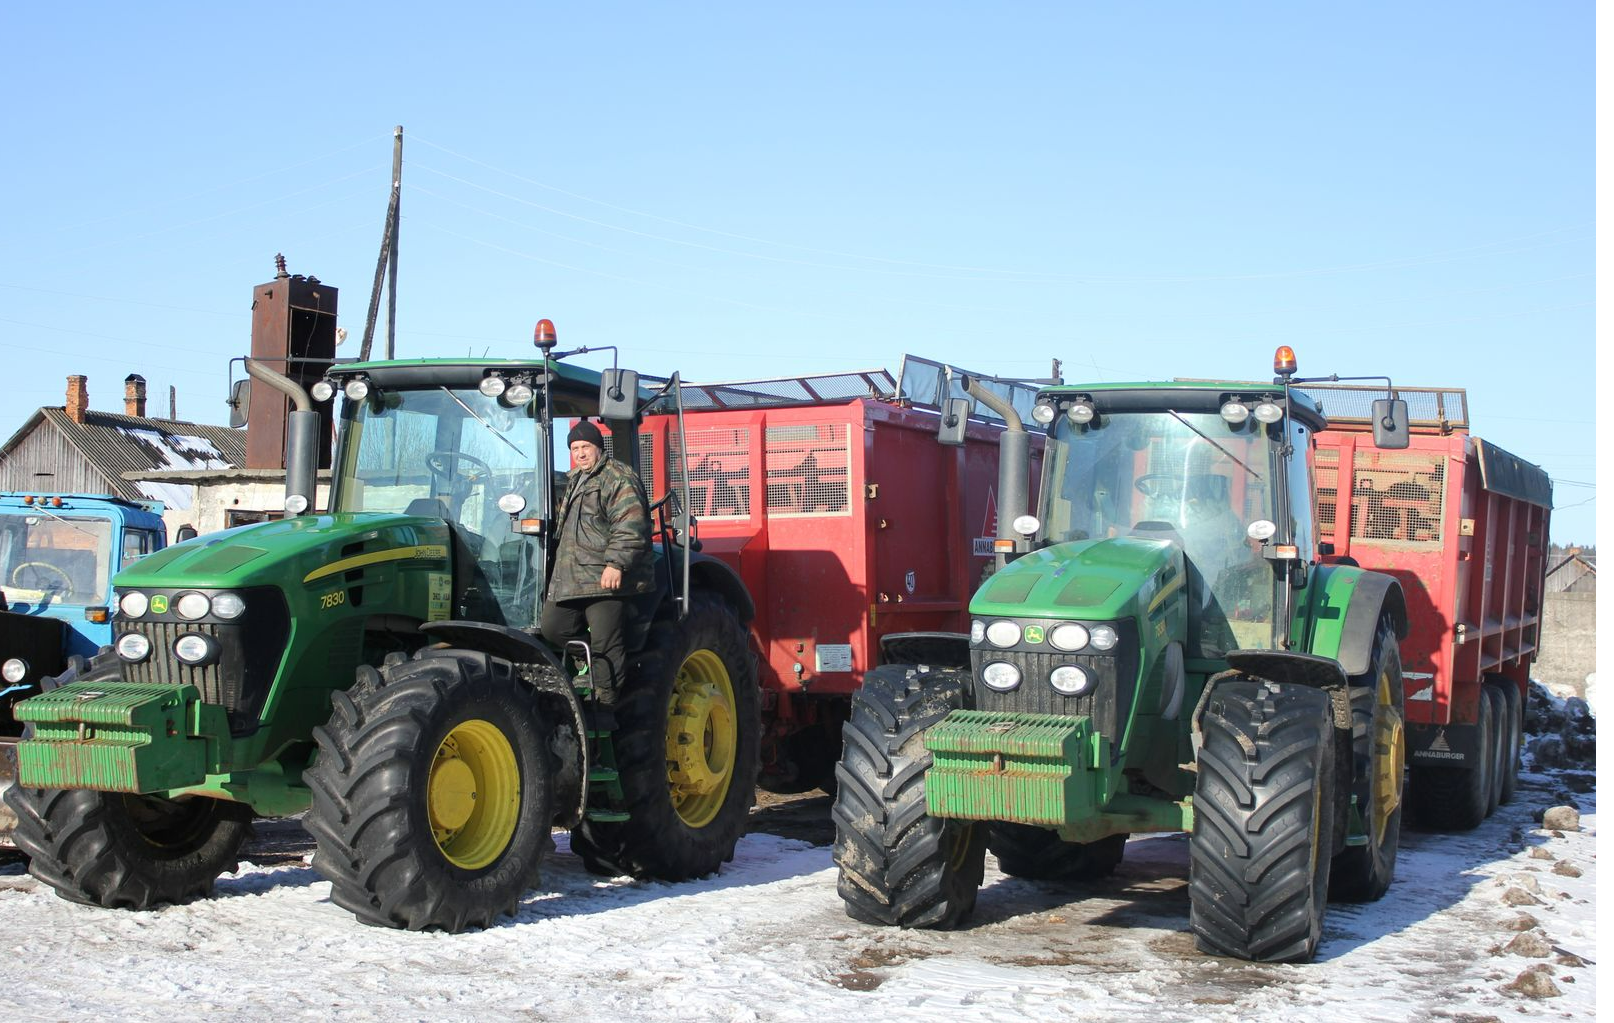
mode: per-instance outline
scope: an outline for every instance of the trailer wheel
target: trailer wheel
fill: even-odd
[[[851,715],[846,724],[833,815],[837,830],[833,857],[839,869],[837,888],[849,916],[867,924],[941,929],[956,926],[972,912],[984,874],[986,826],[975,822],[931,817],[926,812],[925,777],[933,758],[922,742],[927,729],[967,703],[970,681],[966,672],[884,664],[867,671],[862,687],[853,696]]]
[[[1332,846],[1335,729],[1331,697],[1319,689],[1238,678],[1217,684],[1204,712],[1194,803],[1194,827],[1190,837],[1190,923],[1201,951],[1261,962],[1311,960],[1320,941],[1328,883],[1327,855]]]
[[[1509,732],[1506,720],[1507,706],[1505,698],[1495,684],[1484,684],[1482,691],[1483,697],[1491,702],[1492,738],[1491,782],[1487,802],[1486,817],[1492,815],[1500,805],[1506,761],[1505,747]]]
[[[1503,747],[1500,804],[1510,804],[1516,793],[1519,773],[1522,738],[1522,697],[1517,686],[1510,680],[1500,677],[1493,680],[1504,701],[1504,726],[1499,730]]]
[[[1046,828],[1016,823],[999,822],[991,825],[986,846],[998,859],[1000,869],[1006,874],[1031,880],[1069,882],[1096,880],[1110,876],[1122,861],[1127,834],[1114,835],[1089,843],[1065,841],[1055,832]]]
[[[1370,902],[1383,897],[1394,876],[1402,815],[1405,772],[1404,753],[1404,693],[1400,654],[1392,620],[1385,618],[1380,623],[1370,667],[1366,675],[1351,679],[1350,696],[1352,719],[1351,777],[1348,783],[1365,831],[1365,845],[1348,845],[1332,859],[1329,897],[1345,902]]]
[[[1460,831],[1476,828],[1488,815],[1495,755],[1496,729],[1492,719],[1493,702],[1482,694],[1478,702],[1478,720],[1475,725],[1478,750],[1471,765],[1449,767],[1414,764],[1409,772],[1408,803],[1415,822],[1421,827],[1433,830]]]
[[[6,791],[5,800],[18,818],[13,837],[19,851],[29,858],[29,871],[68,901],[117,909],[144,910],[167,904],[180,904],[209,895],[218,876],[236,868],[238,851],[250,832],[251,811],[247,805],[205,797],[175,799],[82,789],[27,789],[15,786]]]
[[[314,731],[319,756],[303,776],[314,797],[304,825],[317,842],[312,866],[332,884],[331,900],[367,924],[413,930],[438,929],[452,933],[489,926],[502,914],[514,914],[518,899],[538,883],[541,857],[551,844],[549,729],[508,661],[467,650],[427,650],[410,660],[385,664],[379,673],[362,669],[354,689],[333,694],[331,719]]]
[[[696,593],[689,616],[681,621],[669,618],[654,623],[646,650],[631,665],[615,711],[618,724],[612,738],[629,820],[617,822],[584,820],[572,834],[572,847],[592,873],[678,881],[709,875],[731,859],[754,802],[760,739],[760,700],[756,670],[746,631],[736,612],[716,595]]]

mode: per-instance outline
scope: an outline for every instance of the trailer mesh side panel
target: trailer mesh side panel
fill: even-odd
[[[645,486],[647,492],[652,488],[654,479],[654,439],[648,435],[642,435],[639,439],[639,449],[636,469]],[[610,435],[605,435],[605,453],[609,456],[613,456],[614,450],[614,437]]]
[[[1331,536],[1335,533],[1337,526],[1338,471],[1339,451],[1333,448],[1318,447],[1315,452],[1314,473],[1315,477],[1316,511],[1319,530]]]
[[[1438,548],[1443,544],[1445,485],[1445,462],[1441,454],[1367,450],[1358,449],[1354,469],[1351,514],[1351,538]]]
[[[751,515],[751,492],[749,434],[744,428],[698,428],[686,430],[687,457],[679,451],[676,432],[669,434],[671,480],[675,487],[683,485],[684,466],[688,464],[691,512],[703,520],[746,520]]]
[[[766,486],[766,507],[770,517],[815,517],[849,515],[848,488],[850,457],[848,426],[843,423],[805,424],[767,427],[765,433]]]

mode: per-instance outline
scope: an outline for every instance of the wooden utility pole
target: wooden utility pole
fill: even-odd
[[[370,357],[378,315],[383,281],[390,278],[387,341],[385,349],[386,358],[393,358],[395,354],[395,329],[397,250],[401,180],[403,128],[397,125],[394,136],[393,175],[390,197],[383,235],[359,357],[360,361],[367,361]]]

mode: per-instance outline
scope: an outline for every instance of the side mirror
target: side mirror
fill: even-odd
[[[961,446],[965,443],[965,435],[971,404],[970,398],[950,397],[943,400],[940,410],[941,414],[938,432],[938,442],[944,445]]]
[[[638,376],[637,371],[613,368],[603,371],[599,399],[599,414],[601,419],[633,421],[637,412],[638,388]]]
[[[178,527],[175,533],[174,543],[181,543],[196,538],[199,534],[196,528],[193,524],[187,523]]]
[[[250,380],[245,378],[232,383],[228,403],[230,407],[229,425],[233,428],[240,428],[247,424],[250,402]]]
[[[1383,449],[1405,449],[1409,447],[1410,437],[1408,430],[1408,410],[1406,401],[1402,399],[1377,399],[1372,404],[1374,446]]]

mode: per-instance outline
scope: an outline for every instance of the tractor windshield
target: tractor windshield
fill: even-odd
[[[344,434],[331,510],[337,512],[384,512],[441,517],[453,528],[457,542],[456,562],[470,569],[479,595],[489,603],[483,614],[505,625],[529,627],[536,616],[538,581],[542,579],[541,545],[513,532],[512,515],[497,506],[501,498],[518,494],[531,516],[547,516],[549,486],[542,476],[543,430],[533,403],[513,408],[474,389],[439,387],[413,390],[381,389],[362,401],[343,403]]]
[[[112,522],[102,518],[48,514],[0,515],[0,587],[13,610],[50,604],[94,605],[105,603],[112,544]]]
[[[1273,446],[1268,427],[1251,419],[1233,426],[1216,414],[1166,411],[1106,414],[1083,426],[1062,418],[1048,445],[1042,489],[1044,536],[1058,542],[1132,535],[1172,541],[1184,550],[1190,585],[1188,657],[1221,657],[1228,649],[1273,647],[1275,575],[1246,531],[1252,522],[1275,519],[1272,472]]]

